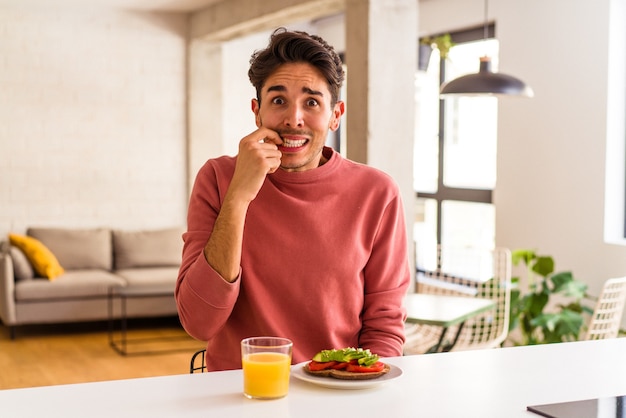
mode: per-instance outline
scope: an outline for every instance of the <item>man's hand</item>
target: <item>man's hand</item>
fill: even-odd
[[[280,136],[275,131],[262,127],[240,140],[239,151],[235,171],[228,192],[233,198],[240,199],[248,203],[255,198],[262,185],[267,174],[275,172],[280,166],[282,153],[277,149],[277,144],[282,144],[283,142]]]

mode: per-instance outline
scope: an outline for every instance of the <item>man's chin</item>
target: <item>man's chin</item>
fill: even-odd
[[[286,153],[282,154],[280,168],[285,171],[304,171],[316,168],[320,165],[320,161],[322,160],[322,154],[320,149],[320,152],[312,156],[310,153],[301,153],[298,155]]]
[[[302,171],[301,168],[302,167],[297,166],[287,165],[283,165],[281,164],[279,168],[284,171],[290,172],[297,171]]]
[[[280,168],[284,171],[292,172],[297,171],[304,171],[308,169],[315,168],[313,167],[307,167],[307,164],[304,163],[300,161],[288,161],[284,162],[281,162]]]

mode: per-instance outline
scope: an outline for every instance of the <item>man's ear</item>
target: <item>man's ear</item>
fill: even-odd
[[[253,112],[255,115],[255,123],[257,127],[261,127],[261,122],[259,113],[260,109],[260,104],[258,100],[259,99],[253,98],[251,101],[251,108]]]
[[[329,124],[329,128],[331,131],[335,131],[339,128],[340,120],[345,111],[345,103],[342,101],[338,101],[335,105],[333,111],[333,115],[331,119]]]

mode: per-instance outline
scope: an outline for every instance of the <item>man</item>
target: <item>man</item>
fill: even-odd
[[[347,160],[330,148],[324,146],[328,132],[337,130],[346,105],[338,99],[344,76],[340,57],[322,38],[302,32],[290,32],[280,28],[273,33],[268,48],[252,54],[249,76],[258,96],[251,103],[258,129],[240,140],[238,156],[211,159],[199,170],[190,200],[182,263],[176,289],[176,298],[181,322],[191,336],[208,342],[206,359],[208,370],[223,370],[241,368],[239,341],[245,337],[266,335],[286,337],[293,341],[293,363],[305,361],[324,348],[364,347],[384,357],[402,355],[405,313],[402,302],[410,280],[403,209],[397,186],[389,176],[370,167]]]

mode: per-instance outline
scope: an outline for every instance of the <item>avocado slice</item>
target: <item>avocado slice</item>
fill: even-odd
[[[317,353],[312,359],[317,362],[327,362],[331,361],[344,362],[349,362],[353,360],[357,360],[359,365],[368,367],[375,363],[379,360],[379,356],[371,353],[369,349],[355,348],[349,347],[351,348],[337,349],[323,350]]]

